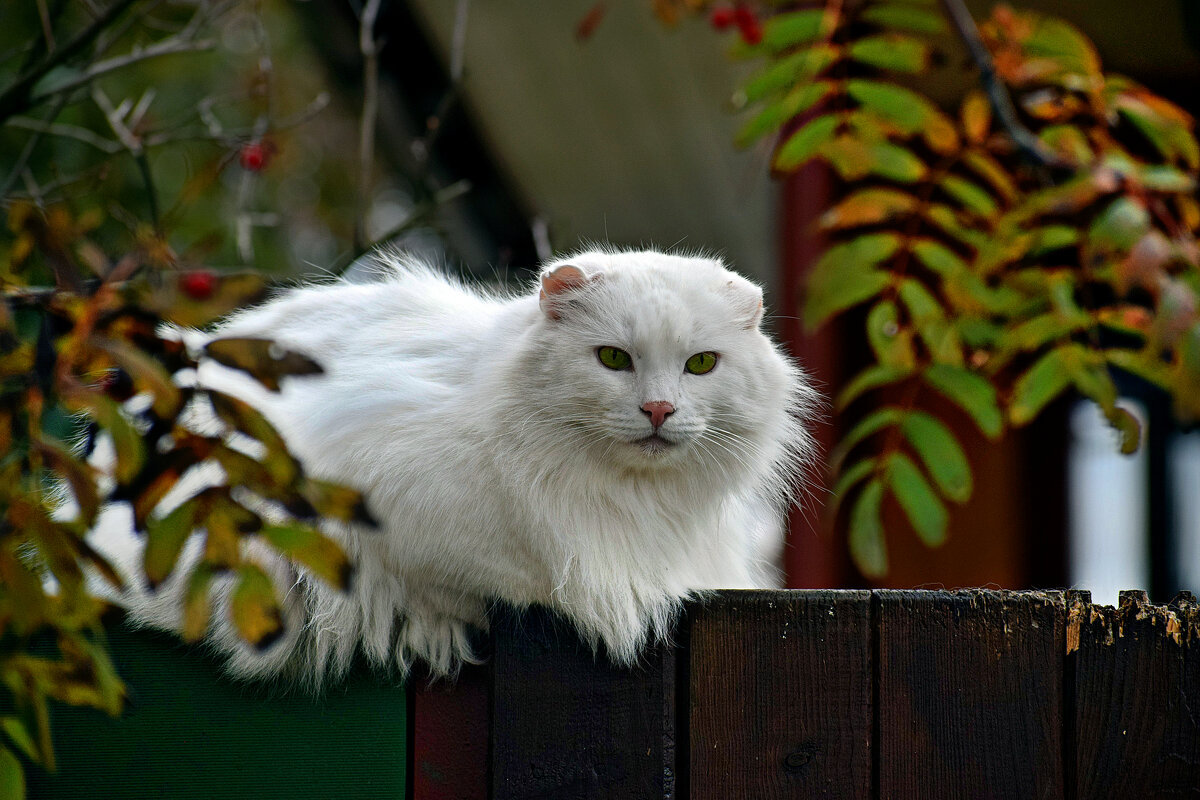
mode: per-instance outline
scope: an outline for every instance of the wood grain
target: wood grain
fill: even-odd
[[[674,650],[660,647],[649,650],[635,669],[618,668],[580,642],[566,623],[540,608],[523,613],[503,612],[493,620],[492,795],[495,800],[574,800],[674,798],[675,793],[674,694]]]
[[[488,739],[490,728],[490,668],[485,665],[466,665],[455,681],[429,681],[427,677],[414,675],[410,706],[413,719],[411,741],[412,750],[410,770],[412,785],[411,800],[488,800]]]
[[[1062,738],[1065,602],[1061,592],[1003,592],[976,590],[957,592],[880,591],[874,593],[878,626],[878,797],[893,800],[924,798],[986,800],[1054,800],[1064,797]]]
[[[1190,595],[1182,595],[1169,606],[1150,606],[1144,592],[1122,592],[1119,607],[1093,605],[1080,597],[1072,604],[1068,627],[1075,692],[1075,780],[1079,800],[1149,800],[1200,796],[1200,607]]]
[[[871,764],[871,712],[870,593],[846,591],[730,592],[693,609],[690,630],[689,704],[690,796],[693,800],[732,800],[736,798],[869,798]]]

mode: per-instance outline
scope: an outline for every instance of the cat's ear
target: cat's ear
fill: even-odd
[[[724,288],[725,293],[730,299],[734,312],[744,328],[750,330],[757,328],[763,317],[763,291],[759,286],[740,276],[736,276],[729,280]]]
[[[542,274],[540,281],[539,305],[548,318],[555,320],[561,319],[563,309],[573,293],[587,286],[594,279],[577,266],[567,264],[559,266]]]

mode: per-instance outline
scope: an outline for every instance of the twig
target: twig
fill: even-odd
[[[55,39],[52,28],[49,11],[44,0],[37,0],[37,8],[48,52],[53,52],[55,48]]]
[[[372,249],[388,242],[419,226],[434,212],[442,206],[465,194],[471,190],[471,183],[464,178],[436,192],[432,197],[417,204],[403,221],[370,244],[354,247],[331,268],[330,273],[334,276],[339,276],[356,261]]]
[[[20,116],[9,118],[6,125],[13,128],[28,130],[40,134],[46,134],[74,139],[89,145],[108,155],[112,155],[120,152],[122,148],[119,143],[102,137],[87,128],[65,123],[49,123],[43,120]],[[0,186],[0,197],[5,193]]]
[[[378,46],[374,33],[374,27],[382,0],[368,0],[360,18],[359,45],[363,60],[364,85],[363,96],[363,107],[360,123],[359,152],[359,182],[354,234],[354,247],[357,251],[365,248],[367,242],[366,217],[370,202],[370,189],[374,158],[374,142],[378,111]]]
[[[96,62],[81,74],[54,84],[32,95],[31,100],[36,103],[49,96],[70,91],[86,84],[103,75],[149,59],[166,55],[211,50],[216,44],[211,40],[194,41],[182,40],[172,37],[143,48],[132,51],[123,55]]]
[[[29,101],[30,93],[37,82],[55,67],[69,59],[88,45],[114,20],[138,0],[113,0],[115,1],[73,38],[59,48],[43,57],[36,65],[27,70],[0,93],[0,122],[4,122],[10,117],[19,112]]]
[[[29,138],[8,175],[0,185],[0,200],[6,197],[27,165],[28,161],[41,138],[42,132],[34,131],[34,135]],[[56,102],[44,123],[51,124],[65,106],[67,97],[63,96]]]
[[[105,93],[97,86],[93,86],[91,94],[93,99],[104,114],[111,128],[121,143],[134,159],[137,165],[145,187],[151,220],[155,231],[160,232],[159,204],[157,189],[153,180],[148,159],[142,141],[129,128],[122,119],[123,114],[113,106]]]
[[[942,5],[980,72],[980,80],[998,120],[1013,141],[1024,154],[1039,165],[1048,167],[1064,165],[1057,157],[1046,149],[1036,135],[1020,122],[1015,108],[1005,86],[997,75],[990,52],[984,43],[974,20],[962,0],[942,0]]]

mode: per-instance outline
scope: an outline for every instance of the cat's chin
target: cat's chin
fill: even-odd
[[[652,435],[634,441],[633,444],[639,448],[643,453],[649,456],[656,457],[661,456],[678,447],[678,444],[667,439],[657,434]]]

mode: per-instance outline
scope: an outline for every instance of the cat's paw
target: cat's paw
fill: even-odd
[[[474,626],[462,620],[442,614],[417,611],[410,611],[401,623],[394,651],[395,658],[402,671],[407,672],[415,660],[426,664],[431,675],[442,677],[454,677],[463,663],[480,663],[472,646],[472,634]]]

